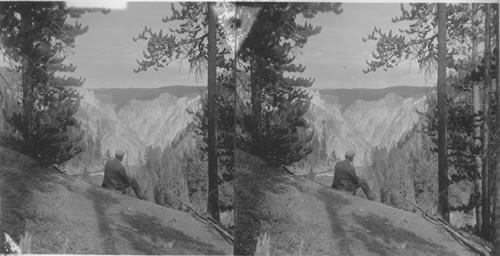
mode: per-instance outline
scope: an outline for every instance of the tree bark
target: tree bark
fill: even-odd
[[[252,139],[252,149],[256,154],[259,149],[260,142],[259,137],[260,137],[262,112],[261,94],[261,90],[260,83],[259,79],[256,79],[255,73],[259,72],[259,57],[253,57],[251,63],[251,99],[253,120]]]
[[[473,82],[473,91],[473,102],[474,124],[474,145],[476,153],[475,158],[475,169],[477,177],[475,181],[474,192],[477,196],[481,194],[481,181],[482,169],[481,146],[481,127],[480,108],[481,102],[479,83],[477,82]],[[478,40],[477,35],[478,31],[475,23],[478,17],[477,13],[478,11],[477,4],[472,4],[473,20],[472,26],[473,26],[472,53],[472,61],[475,69],[477,69],[478,63],[477,59],[478,53]],[[475,207],[476,221],[476,233],[479,234],[481,233],[482,223],[482,219],[481,206],[479,202]]]
[[[238,97],[239,99],[238,90],[238,72],[237,68],[238,46],[238,28],[235,24],[234,31],[235,40],[234,45],[234,62],[233,71],[234,87],[233,104],[234,118],[233,141],[233,151],[232,158],[234,169],[235,174],[235,178],[233,182],[234,190],[234,196],[233,200],[234,204],[234,209],[233,213],[235,226],[239,222],[240,210],[239,199],[238,195],[237,184],[239,177],[239,173],[236,164],[237,161],[236,154],[238,135],[237,133],[238,129],[238,120],[237,116],[239,112],[238,105]],[[235,11],[234,15],[235,23],[236,24],[238,20],[238,6],[235,2]],[[236,237],[236,231],[235,234]]]
[[[208,2],[207,15],[208,13],[208,92],[208,168],[208,187],[207,210],[208,214],[219,223],[218,191],[217,143],[217,110],[216,99],[217,95],[216,72],[216,30],[215,3],[213,2]]]
[[[490,181],[490,204],[491,212],[490,216],[491,220],[491,224],[490,237],[493,243],[496,239],[496,228],[495,230],[497,217],[495,216],[497,195],[498,188],[497,187],[499,177],[498,173],[500,162],[500,152],[499,148],[500,144],[500,78],[500,64],[499,60],[500,54],[500,2],[499,5],[496,5],[496,9],[497,17],[493,17],[497,23],[495,28],[496,32],[496,47],[497,51],[495,56],[497,61],[496,64],[496,70],[491,71],[496,73],[496,80],[494,83],[496,94],[496,145],[495,143],[496,149],[495,168],[492,168],[491,172]]]
[[[493,245],[493,250],[492,255],[496,256],[500,256],[500,193],[500,143],[496,143],[496,176],[495,178],[496,182],[495,187],[494,214],[493,212],[494,233],[492,237],[494,238]],[[496,95],[497,109],[496,113],[497,131],[500,131],[500,103],[500,84],[500,44],[498,38],[498,34],[500,30],[500,11],[499,11],[496,18],[498,23],[497,24],[497,56],[497,65],[496,70],[497,74],[496,85]]]
[[[483,139],[483,158],[484,156],[483,165],[482,188],[482,233],[482,237],[489,240],[489,232],[491,228],[490,219],[490,208],[489,204],[490,200],[489,195],[489,181],[490,159],[489,144],[490,136],[489,132],[490,110],[490,97],[491,83],[490,68],[491,46],[490,42],[491,36],[491,27],[490,4],[486,4],[485,15],[485,51],[484,55],[485,63],[484,82],[485,80],[484,89],[484,113],[483,130],[484,134]]]
[[[31,77],[33,75],[33,71],[34,63],[26,57],[32,55],[30,54],[33,50],[33,40],[27,39],[22,47],[23,47],[22,51],[26,54],[23,58],[22,62],[22,76],[23,100],[22,98],[23,106],[23,120],[25,124],[23,133],[24,145],[28,148],[24,148],[31,154],[32,152],[33,145],[31,138],[32,127],[33,103],[33,90],[34,86]],[[21,13],[22,31],[28,34],[32,29],[32,18],[30,9],[25,9],[25,11]]]
[[[438,211],[442,218],[449,223],[448,183],[447,147],[447,111],[448,111],[446,95],[447,88],[446,77],[446,50],[447,52],[446,43],[446,15],[447,7],[445,3],[437,3],[438,33],[438,75],[437,79],[438,95],[438,109],[439,113],[438,126],[438,189],[439,193],[438,198]]]

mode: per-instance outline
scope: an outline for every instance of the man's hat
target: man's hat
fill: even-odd
[[[116,157],[121,158],[125,155],[125,152],[123,150],[119,149],[118,149],[115,154]]]
[[[355,152],[352,150],[348,150],[347,152],[346,150],[345,157],[351,158],[355,156]]]

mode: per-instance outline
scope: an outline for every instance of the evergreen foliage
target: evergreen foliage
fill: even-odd
[[[272,102],[269,105],[274,109],[264,110],[263,119],[260,137],[261,141],[255,146],[256,154],[260,156],[271,164],[282,165],[289,165],[302,159],[312,152],[312,147],[311,142],[314,134],[310,131],[308,122],[304,117],[305,112],[307,112],[309,105],[309,98],[304,91],[288,88],[288,93],[291,98],[296,98],[295,102],[286,101],[280,99],[287,92],[284,90],[267,94],[273,96]],[[267,91],[276,89],[270,87]],[[316,138],[317,144],[319,149],[319,143]]]
[[[151,200],[157,204],[180,210],[188,211],[183,202],[191,204],[198,213],[204,213],[206,209],[207,199],[207,165],[205,153],[199,149],[196,149],[191,152],[184,151],[181,155],[176,148],[168,147],[162,150],[158,147],[148,146],[144,153],[144,161],[142,166],[139,166],[138,178],[141,182],[144,190],[152,196]],[[219,198],[219,204],[222,210],[232,209],[233,203],[232,183],[226,182],[220,185],[221,192]]]
[[[437,63],[437,5],[432,3],[409,3],[407,8],[401,3],[401,16],[391,18],[393,23],[408,23],[407,28],[393,33],[393,31],[385,32],[379,28],[375,27],[370,35],[363,39],[363,41],[376,41],[376,50],[372,54],[372,59],[367,61],[367,68],[363,70],[365,73],[374,72],[381,68],[385,71],[397,66],[402,62],[409,60],[415,61],[419,64],[419,68],[429,73],[436,73]],[[471,47],[464,47],[464,43],[468,42],[472,37],[485,32],[481,30],[476,31],[471,24],[473,15],[471,5],[466,3],[460,4],[447,4],[448,10],[446,19],[448,28],[446,37],[448,42],[447,48],[448,50],[447,56],[455,56],[455,58],[461,58],[458,56],[470,56]]]
[[[172,4],[172,15],[163,19],[163,22],[180,22],[179,29],[170,29],[170,34],[163,34],[163,31],[155,32],[146,27],[142,33],[135,40],[144,40],[148,42],[147,52],[144,52],[144,60],[138,62],[139,67],[133,71],[137,72],[144,71],[152,67],[156,70],[163,67],[180,58],[187,59],[190,64],[191,70],[200,76],[204,70],[209,69],[213,71],[209,75],[209,93],[208,100],[217,94],[216,90],[217,86],[210,81],[212,73],[214,75],[213,80],[219,80],[215,70],[218,68],[228,68],[227,64],[224,60],[225,54],[230,53],[230,47],[228,46],[224,36],[224,30],[219,23],[214,24],[213,20],[208,20],[209,17],[213,17],[213,13],[210,13],[209,3],[192,3],[179,3],[181,7],[180,11],[176,10],[174,4]],[[212,217],[217,220],[219,219],[217,200],[218,200],[218,180],[220,180],[220,168],[216,168],[219,160],[219,151],[224,151],[225,144],[217,141],[224,138],[217,135],[219,132],[215,130],[216,124],[221,122],[220,117],[214,120],[213,116],[219,116],[217,112],[221,110],[219,107],[213,105],[219,105],[216,99],[210,102],[206,101],[202,110],[206,117],[206,123],[203,117],[199,122],[200,129],[206,128],[201,133],[207,137],[206,143],[212,135],[216,135],[215,140],[215,144],[210,144],[207,154],[210,156],[209,165],[210,165],[208,179],[209,191],[207,208]],[[216,41],[216,45],[212,45],[211,49],[215,48],[212,57],[208,56],[209,51],[208,46],[209,31],[212,38],[215,33]],[[225,169],[231,172],[234,167],[228,166]],[[209,24],[215,25],[215,32],[213,27],[209,28]],[[231,179],[232,174],[224,176]],[[218,147],[214,149],[215,145],[223,145]],[[229,165],[235,165],[229,161]],[[226,157],[224,163],[228,162]],[[208,103],[212,105],[207,106]]]
[[[334,12],[338,14],[341,12],[340,4],[332,3],[245,3],[244,6],[260,8],[256,21],[241,46],[239,57],[246,64],[242,71],[250,75],[248,87],[250,92],[250,101],[247,105],[252,111],[241,111],[248,116],[243,116],[240,122],[242,133],[246,133],[243,148],[249,148],[251,153],[260,156],[276,165],[289,164],[296,162],[306,157],[312,150],[311,145],[313,134],[309,123],[304,119],[304,115],[308,110],[311,98],[304,89],[312,86],[315,80],[292,76],[304,72],[305,67],[294,63],[297,52],[307,43],[308,38],[319,33],[322,29],[306,22],[302,25],[297,22],[297,16],[301,15],[306,19],[310,19],[320,12]]]
[[[414,207],[408,202],[415,203],[428,213],[432,213],[436,210],[437,192],[437,185],[435,181],[438,173],[431,171],[437,168],[436,156],[429,149],[432,145],[430,138],[421,129],[423,122],[419,122],[395,145],[389,149],[383,148],[372,148],[369,170],[376,177],[375,188],[380,196],[380,201],[385,204],[409,211],[414,210]]]
[[[83,137],[74,115],[78,109],[81,97],[73,88],[82,84],[84,80],[65,76],[61,77],[60,73],[74,72],[76,66],[64,64],[67,49],[74,47],[75,37],[86,32],[89,27],[82,27],[81,23],[70,24],[66,22],[68,17],[77,18],[87,11],[97,11],[67,8],[65,2],[1,2],[0,7],[0,31],[1,53],[8,61],[13,69],[22,74],[22,112],[14,114],[8,121],[17,132],[15,138],[21,146],[22,152],[48,163],[63,163],[82,151],[78,143]]]
[[[489,136],[489,130],[494,131],[494,124],[491,120],[495,107],[491,107],[486,111],[479,111],[478,116],[474,116],[472,88],[479,86],[478,82],[483,81],[486,74],[485,61],[477,61],[478,57],[477,45],[486,43],[485,31],[486,25],[492,25],[485,22],[486,4],[447,4],[446,21],[447,32],[446,37],[446,62],[439,64],[442,69],[446,68],[446,83],[452,86],[446,91],[447,121],[447,162],[450,168],[448,184],[468,184],[475,187],[475,192],[471,194],[469,202],[464,205],[454,206],[450,209],[468,212],[476,207],[476,215],[480,216],[479,207],[489,210],[488,202],[483,199],[482,205],[481,199],[489,196],[486,188],[481,192],[479,186],[491,186],[491,181],[487,181],[489,171],[493,161],[484,161],[494,158],[492,148],[496,144],[494,136]],[[379,69],[387,70],[396,66],[404,61],[411,60],[416,61],[421,69],[429,73],[434,73],[437,66],[438,31],[437,26],[436,4],[418,3],[414,4],[401,5],[401,16],[393,18],[394,23],[408,23],[407,29],[401,29],[397,32],[384,32],[377,27],[364,41],[373,40],[377,43],[372,59],[367,61],[367,67],[364,72],[373,72]],[[433,144],[437,145],[438,116],[437,107],[435,96],[431,96],[429,100],[429,109],[426,114],[426,125],[425,132],[432,138]],[[479,119],[475,127],[482,126],[481,138],[474,138],[474,118]],[[496,106],[493,97],[481,97],[486,99],[486,106]],[[482,94],[487,95],[490,85],[482,87]],[[496,8],[491,9],[497,16],[498,12]],[[476,145],[482,138],[482,145]],[[433,152],[437,152],[436,148],[432,147]],[[491,70],[497,68],[492,65]],[[484,56],[490,53],[485,51]],[[482,160],[483,166],[479,166]],[[477,220],[482,221],[479,216]]]
[[[151,147],[151,146],[146,149],[145,156],[145,164],[141,168],[141,174],[150,177],[149,183],[151,187],[143,189],[152,189],[153,199],[155,203],[177,209],[185,209],[182,203],[179,199],[184,200],[188,203],[187,194],[188,191],[185,178],[179,162],[179,157],[176,152],[169,148],[162,150],[158,147]]]
[[[219,127],[218,132],[228,135],[238,129],[238,146],[259,155],[267,155],[276,152],[264,152],[260,150],[283,142],[281,149],[288,149],[285,155],[271,156],[272,160],[285,164],[302,159],[310,152],[309,142],[312,137],[306,121],[301,117],[307,110],[310,98],[306,92],[299,88],[311,87],[313,79],[290,77],[286,74],[302,73],[306,67],[293,64],[297,50],[303,47],[309,37],[320,32],[320,28],[307,23],[302,25],[297,23],[296,17],[301,14],[308,19],[313,18],[317,13],[333,11],[340,14],[340,4],[322,3],[274,3],[270,4],[254,3],[239,3],[239,8],[243,13],[245,8],[259,8],[256,21],[246,36],[242,36],[243,31],[239,31],[239,40],[243,41],[237,53],[238,65],[238,81],[246,76],[250,76],[250,83],[242,85],[252,91],[251,103],[236,103],[243,108],[250,108],[251,111],[240,109],[236,118],[239,127],[234,128],[235,124],[223,123],[234,119],[229,112],[233,112],[234,99],[230,92],[234,92],[234,79],[233,75],[234,60],[229,56],[231,46],[227,42],[229,30],[225,29],[225,24],[219,23],[217,27],[217,57],[219,94],[224,96],[219,98],[218,123]],[[205,5],[200,3],[182,3],[180,11],[172,7],[174,14],[162,21],[167,22],[175,21],[182,22],[178,29],[171,29],[170,33],[154,32],[147,27],[136,39],[148,41],[148,47],[144,54],[144,60],[138,62],[137,72],[151,68],[158,69],[178,59],[187,59],[190,63],[191,69],[198,73],[205,67],[206,49],[206,26]],[[226,146],[235,143],[228,140],[234,136],[225,136],[228,141],[222,141],[219,136],[219,152],[231,152]],[[278,106],[284,104],[297,109],[292,111]],[[205,123],[200,115],[200,126]],[[284,127],[287,125],[295,125],[295,127]],[[267,138],[265,142],[258,138]],[[276,118],[283,118],[279,123]],[[286,140],[287,132],[290,138]],[[237,99],[243,101],[247,99]]]
[[[219,185],[223,182],[228,182],[234,179],[234,164],[233,159],[235,132],[234,118],[233,95],[234,87],[228,76],[219,75],[218,80],[219,84],[217,100],[217,111],[218,115],[217,122],[217,152],[219,171]],[[208,138],[207,134],[208,128],[208,120],[207,116],[208,112],[208,107],[206,95],[205,93],[202,97],[202,109],[195,114],[194,130],[197,135],[201,136],[203,142],[198,145],[199,149],[204,152],[203,159],[206,159],[208,150],[207,143]]]

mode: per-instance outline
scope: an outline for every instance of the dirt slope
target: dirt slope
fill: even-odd
[[[328,187],[306,179],[290,175],[268,166],[264,162],[238,151],[238,167],[241,172],[237,186],[238,206],[240,210],[237,219],[236,241],[240,242],[234,246],[237,253],[253,253],[258,235],[265,232],[270,235],[271,255],[297,255],[300,249],[303,255],[410,255],[474,255],[459,244],[443,229],[426,221],[422,216],[333,190]]]
[[[38,167],[34,161],[13,151],[0,147],[0,231],[8,233],[18,242],[22,234],[27,230],[32,236],[32,253],[52,254],[57,253],[78,254],[215,254],[233,254],[232,246],[228,243],[216,232],[187,213],[161,207],[155,204],[105,190],[89,183],[54,172],[47,168]]]

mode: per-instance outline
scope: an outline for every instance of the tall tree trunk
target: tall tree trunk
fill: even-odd
[[[251,98],[253,121],[254,121],[253,126],[252,133],[252,150],[256,153],[260,144],[260,139],[259,141],[260,136],[261,126],[262,113],[261,92],[260,79],[255,78],[259,77],[254,74],[259,72],[259,65],[260,61],[259,57],[253,57],[251,65]]]
[[[483,152],[484,159],[483,163],[482,190],[482,229],[482,237],[488,240],[490,227],[489,184],[490,157],[489,146],[490,135],[489,133],[490,111],[489,106],[490,102],[491,78],[489,70],[491,51],[491,28],[490,5],[486,3],[485,16],[485,52],[484,56],[485,62],[484,82],[485,80],[484,89],[484,114],[483,129],[484,133],[483,140]]]
[[[496,24],[495,28],[496,32],[496,60],[496,70],[491,71],[496,73],[496,80],[494,83],[496,94],[496,128],[495,132],[496,136],[496,147],[495,168],[491,168],[490,185],[490,209],[491,207],[490,216],[491,222],[490,229],[490,241],[494,242],[496,232],[495,228],[496,220],[497,219],[495,215],[497,194],[498,175],[497,171],[499,170],[498,167],[500,163],[500,151],[498,150],[500,142],[500,78],[500,39],[500,3],[495,7],[496,11],[497,17],[494,17]]]
[[[22,98],[23,106],[23,118],[25,125],[23,133],[24,145],[28,148],[24,148],[31,154],[34,146],[31,137],[33,116],[33,106],[34,102],[33,97],[33,90],[34,86],[33,81],[31,77],[33,74],[34,63],[26,57],[23,57],[22,77],[23,99]],[[31,10],[27,10],[21,13],[22,30],[27,33],[32,30],[32,21]],[[27,53],[31,53],[33,50],[33,40],[26,40],[23,46],[23,52]]]
[[[217,142],[217,106],[216,99],[217,95],[216,72],[216,27],[215,6],[215,2],[207,2],[208,6],[207,10],[208,14],[208,146],[208,189],[207,210],[209,214],[214,220],[219,221],[218,192]]]
[[[239,223],[240,210],[238,193],[237,188],[237,184],[239,176],[238,170],[236,166],[236,152],[238,136],[237,129],[238,126],[237,117],[239,109],[238,108],[238,97],[239,99],[238,90],[238,72],[237,68],[238,46],[238,28],[236,25],[238,21],[238,6],[235,2],[235,10],[234,17],[235,27],[233,27],[235,40],[234,45],[234,64],[233,68],[234,90],[233,106],[234,116],[233,143],[233,150],[232,159],[234,168],[235,176],[233,183],[234,191],[234,199],[233,197],[234,209],[233,213],[234,219],[234,224]],[[236,238],[236,232],[235,235]]]
[[[445,3],[437,3],[438,33],[438,75],[437,79],[438,93],[438,108],[439,113],[438,126],[438,189],[439,193],[438,198],[438,211],[442,218],[449,223],[448,183],[447,149],[447,111],[448,111],[446,95],[447,88],[446,77],[446,56],[447,52],[446,43],[446,15],[447,7]]]
[[[495,189],[494,212],[493,216],[494,222],[494,233],[492,237],[494,238],[493,245],[493,250],[492,255],[496,256],[500,256],[500,143],[496,143],[496,174],[495,181],[496,179]],[[498,33],[500,33],[500,10],[498,10],[496,20],[497,18],[497,25],[497,63],[496,70],[497,74],[496,85],[496,97],[497,105],[496,114],[497,130],[500,134],[500,43],[498,39]]]
[[[480,104],[481,106],[480,97],[480,90],[478,82],[473,82],[473,91],[473,102],[474,124],[474,145],[476,153],[475,158],[475,163],[476,173],[477,177],[475,181],[474,192],[477,196],[481,194],[481,181],[482,169],[481,146],[481,129]],[[477,13],[478,11],[477,4],[472,4],[473,20],[472,26],[473,26],[472,53],[472,61],[475,69],[477,69],[478,63],[477,59],[478,53],[478,40],[477,36],[478,31],[475,23],[478,17]],[[476,221],[476,233],[479,234],[481,233],[482,223],[482,219],[481,206],[478,202],[475,207]]]

